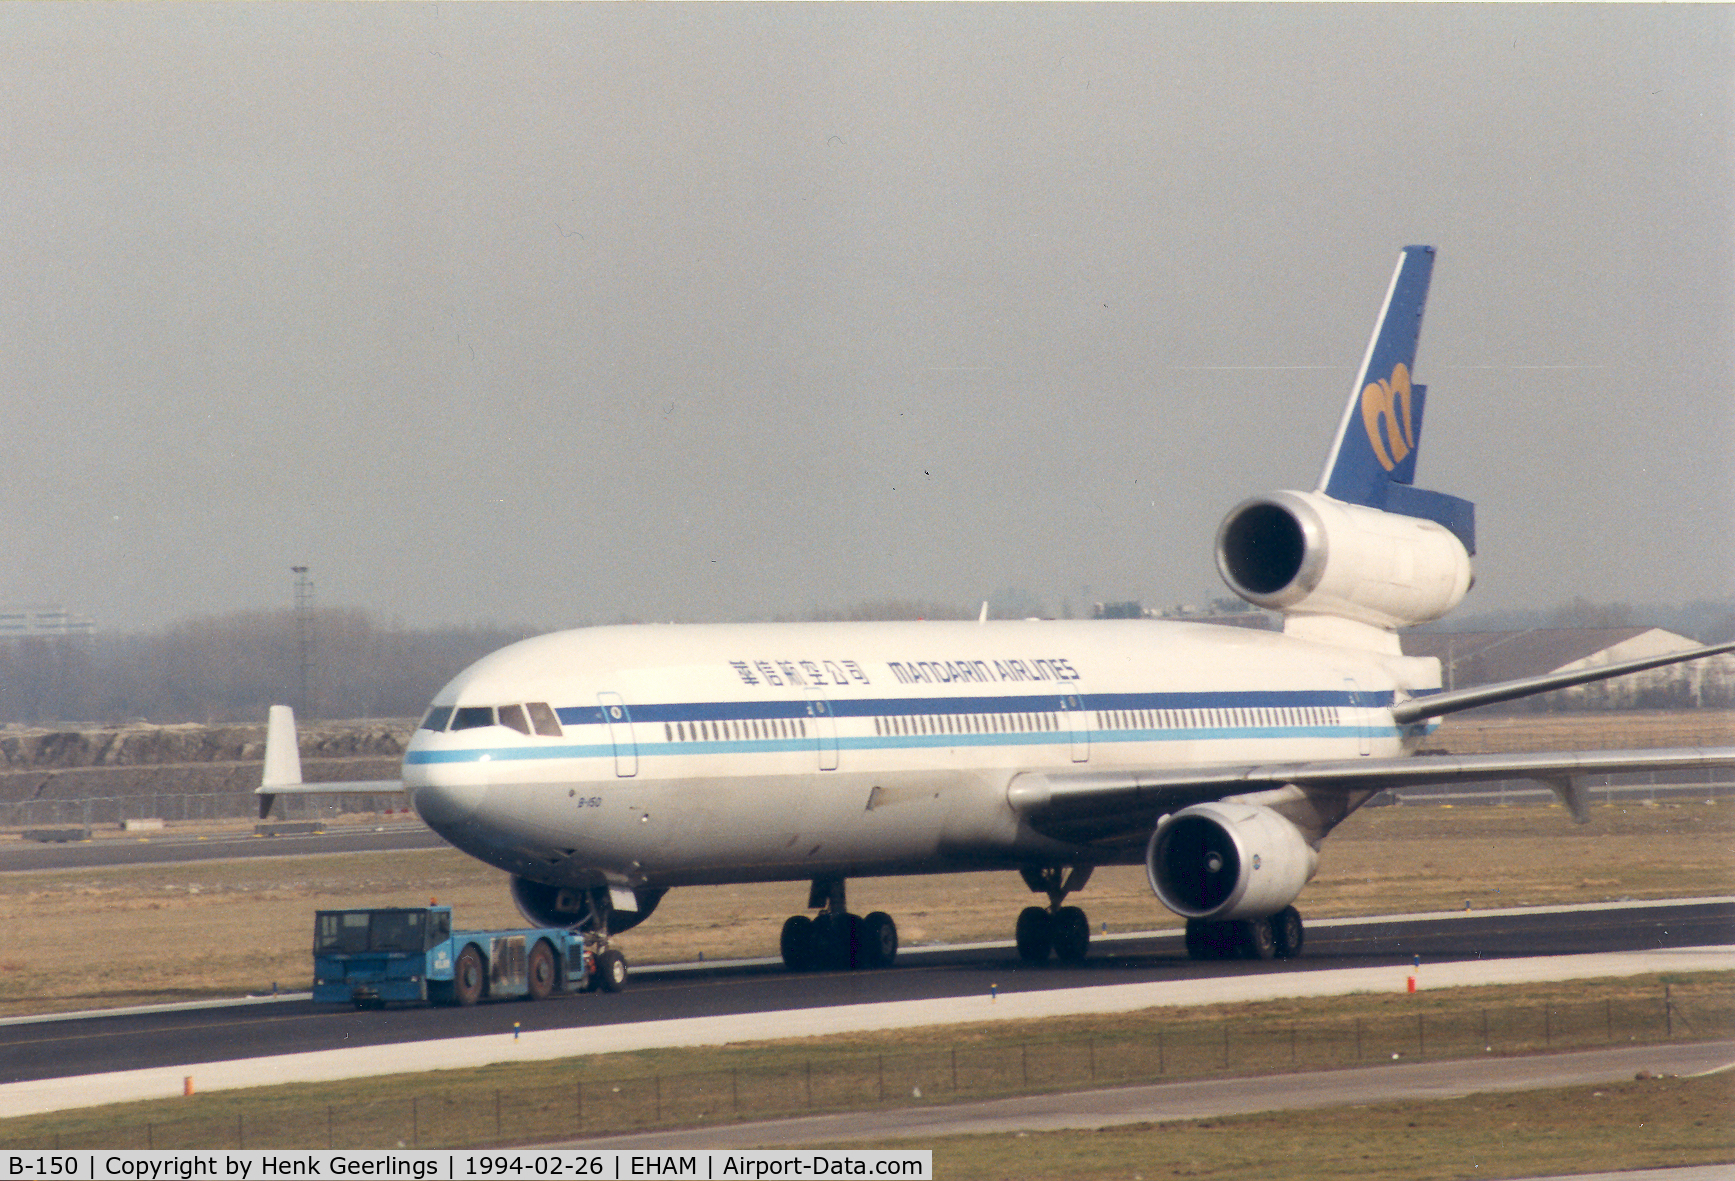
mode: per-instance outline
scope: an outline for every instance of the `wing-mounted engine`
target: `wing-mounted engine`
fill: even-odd
[[[527,920],[538,926],[572,928],[609,935],[619,934],[637,925],[650,916],[666,891],[662,889],[637,889],[633,891],[637,906],[634,911],[611,905],[610,891],[607,886],[577,887],[556,886],[513,875],[510,881],[510,892],[514,903]]]
[[[1282,491],[1245,501],[1228,515],[1217,532],[1216,559],[1222,578],[1237,595],[1257,606],[1291,615],[1336,616],[1388,630],[1428,622],[1447,613],[1463,599],[1473,581],[1470,556],[1460,538],[1436,521],[1339,501],[1321,493]]]
[[[1187,918],[1217,921],[1265,917],[1281,911],[1295,899],[1317,869],[1318,855],[1296,826],[1271,808],[1235,801],[1225,800],[1194,805],[1167,817],[1154,831],[1146,851],[1147,876],[1154,894],[1170,909]]]

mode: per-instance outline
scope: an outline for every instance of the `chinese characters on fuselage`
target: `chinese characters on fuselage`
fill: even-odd
[[[912,684],[1068,682],[1078,681],[1081,675],[1063,658],[1011,659],[990,660],[969,659],[954,661],[927,660],[886,662],[889,673],[899,684]],[[851,660],[737,660],[728,662],[744,684],[805,687],[867,685],[872,683],[858,662]]]

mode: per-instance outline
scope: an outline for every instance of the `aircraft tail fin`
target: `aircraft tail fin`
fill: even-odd
[[[1403,249],[1317,490],[1337,500],[1437,522],[1457,536],[1471,555],[1475,553],[1473,504],[1463,499],[1413,487],[1427,388],[1412,379],[1420,331],[1435,255],[1433,246],[1410,246]]]

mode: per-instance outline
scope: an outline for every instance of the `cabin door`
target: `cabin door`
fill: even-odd
[[[1071,736],[1071,761],[1075,763],[1087,763],[1090,756],[1089,720],[1082,706],[1082,698],[1076,694],[1068,694],[1061,699],[1062,714]]]
[[[1358,755],[1363,756],[1371,756],[1371,734],[1367,718],[1363,706],[1363,696],[1355,679],[1346,677],[1344,683],[1349,696],[1349,709],[1353,715],[1353,723],[1358,742]]]
[[[637,746],[629,708],[620,694],[612,692],[601,692],[598,697],[602,715],[613,746],[616,776],[626,778],[636,776],[638,761]]]
[[[839,752],[836,722],[833,709],[822,691],[810,688],[806,692],[806,703],[809,726],[813,728],[816,737],[819,766],[821,771],[836,770],[839,764]]]

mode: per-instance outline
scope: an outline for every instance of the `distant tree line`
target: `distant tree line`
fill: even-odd
[[[260,722],[272,703],[294,704],[300,713],[327,718],[399,718],[419,715],[435,692],[462,669],[490,651],[533,633],[533,629],[486,626],[418,630],[383,624],[362,610],[321,608],[312,617],[307,703],[302,701],[300,628],[293,610],[253,611],[188,619],[155,632],[23,637],[0,641],[0,723],[121,722],[143,719],[153,722]]]
[[[1580,596],[1551,608],[1455,614],[1421,629],[1438,632],[1487,631],[1518,631],[1537,628],[1587,628],[1658,627],[1706,644],[1735,639],[1735,600],[1696,600],[1681,604],[1596,603]]]

